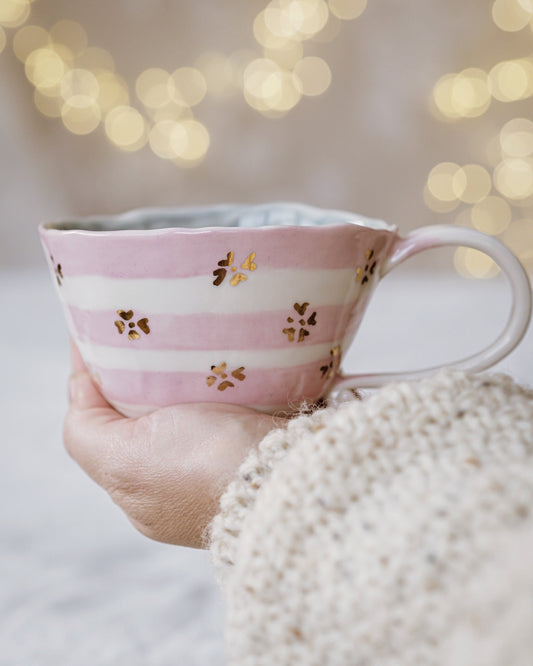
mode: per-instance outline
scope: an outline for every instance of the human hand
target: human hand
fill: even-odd
[[[134,526],[145,536],[168,543],[192,547],[206,547],[206,529],[217,511],[219,498],[248,452],[272,429],[283,425],[284,421],[244,407],[214,403],[177,405],[163,408],[140,418],[126,418],[111,407],[93,382],[74,343],[72,349],[73,372],[69,384],[70,405],[64,424],[64,442],[68,452],[97,484],[106,490],[114,502],[121,507]]]

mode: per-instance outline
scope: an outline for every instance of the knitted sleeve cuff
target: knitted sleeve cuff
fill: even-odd
[[[257,448],[252,451],[241,465],[235,478],[228,486],[221,498],[219,510],[210,527],[210,548],[212,560],[218,580],[223,583],[235,563],[237,547],[244,523],[253,510],[258,492],[264,483],[269,479],[273,469],[300,438],[308,433],[316,432],[325,426],[335,408],[320,409],[310,415],[302,415],[290,421],[286,427],[273,430],[263,439]]]

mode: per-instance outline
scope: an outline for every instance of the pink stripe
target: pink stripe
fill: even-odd
[[[98,275],[119,278],[179,278],[211,274],[219,269],[218,262],[227,259],[227,254],[233,252],[233,266],[240,270],[243,262],[255,252],[253,261],[258,268],[316,269],[321,268],[353,268],[366,264],[365,252],[374,248],[374,257],[379,260],[384,257],[397,234],[388,231],[376,230],[346,224],[333,227],[303,227],[240,229],[218,229],[210,232],[173,229],[145,232],[129,235],[125,232],[115,234],[95,232],[40,230],[47,254],[53,257],[54,268],[60,263],[62,276]]]
[[[300,402],[304,399],[316,400],[325,393],[329,380],[322,377],[321,366],[330,361],[324,360],[290,368],[243,370],[245,377],[241,382],[229,375],[227,379],[235,385],[222,390],[217,389],[223,380],[219,379],[210,387],[205,380],[213,373],[181,373],[143,372],[92,368],[95,375],[102,383],[102,392],[110,402],[116,401],[121,403],[142,405],[151,404],[163,406],[181,403],[208,402],[215,402],[241,404],[258,404],[266,406]]]
[[[289,344],[297,346],[322,343],[343,338],[350,319],[355,316],[359,319],[358,313],[364,311],[359,301],[343,306],[324,306],[316,308],[309,307],[302,318],[295,310],[272,311],[247,314],[221,314],[203,313],[192,315],[171,315],[136,312],[130,321],[125,321],[114,311],[87,311],[71,306],[69,310],[78,339],[82,342],[120,348],[152,350],[266,349],[284,348]],[[148,335],[139,327],[138,321],[146,318],[149,329]],[[130,330],[136,331],[140,337],[131,341],[127,335]],[[289,341],[289,334],[282,331],[294,328],[294,341]],[[310,334],[298,342],[302,328]],[[123,332],[115,325],[116,321],[124,323]],[[289,317],[295,321],[288,322]],[[131,322],[135,327],[129,328]]]

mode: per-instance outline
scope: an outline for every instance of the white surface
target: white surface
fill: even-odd
[[[0,309],[2,316],[0,339],[3,376],[0,392],[0,426],[4,452],[0,474],[0,666],[166,666],[172,664],[191,666],[217,666],[223,664],[222,605],[206,553],[168,546],[148,540],[138,534],[104,492],[85,476],[64,451],[61,441],[62,422],[66,407],[66,383],[69,362],[68,341],[62,313],[49,278],[44,269],[36,273],[0,273]]]
[[[0,476],[0,578],[0,666],[165,666],[173,664],[188,666],[216,666],[224,663],[222,631],[223,608],[206,554],[152,542],[139,535],[110,500],[68,457],[61,444],[62,419],[66,408],[66,381],[68,373],[68,341],[62,313],[45,267],[39,272],[0,273],[0,339],[3,376],[0,406],[0,424],[4,453]],[[507,291],[504,281],[479,282],[407,273],[400,268],[379,285],[357,339],[347,356],[344,369],[354,371],[412,369],[465,356],[490,343],[500,331],[508,312]],[[533,336],[531,328],[519,348],[496,367],[525,383],[533,384]]]

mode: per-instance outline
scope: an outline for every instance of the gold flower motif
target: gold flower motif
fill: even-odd
[[[341,358],[342,354],[340,345],[335,345],[330,351],[330,360],[329,364],[321,366],[320,370],[322,378],[326,377],[328,379],[332,378],[337,372],[340,366]]]
[[[238,272],[237,267],[233,265],[234,259],[234,253],[230,251],[227,253],[226,257],[218,262],[219,267],[212,272],[216,279],[212,283],[216,286],[221,285],[229,272],[233,274],[230,280],[230,284],[233,286],[237,286],[240,282],[244,282],[248,279],[247,275],[241,272]],[[258,268],[254,261],[256,253],[252,251],[240,265],[240,269],[248,271],[254,271]]]
[[[148,318],[142,318],[137,321],[137,323],[130,321],[134,316],[134,312],[131,310],[126,311],[122,310],[116,310],[117,314],[122,318],[114,322],[119,334],[123,334],[126,328],[125,322],[129,322],[128,325],[129,330],[128,333],[128,338],[131,340],[135,340],[141,337],[135,328],[136,324],[142,332],[146,335],[150,334],[150,328],[148,324]]]
[[[298,334],[297,342],[302,342],[310,334],[306,327],[307,326],[315,326],[317,322],[316,319],[316,310],[306,320],[305,315],[310,303],[306,302],[301,304],[294,303],[293,308],[300,317],[297,322],[300,327]],[[283,328],[282,333],[288,335],[288,342],[293,342],[296,338],[297,329],[294,326]],[[296,322],[293,316],[287,317],[287,323],[292,324]]]
[[[375,254],[373,249],[369,249],[365,251],[365,255],[367,262],[364,267],[358,266],[356,270],[356,281],[362,285],[366,284],[370,280],[369,276],[373,275],[377,264],[377,260],[373,258]]]
[[[206,382],[208,386],[212,386],[216,384],[217,381],[222,380],[217,386],[218,391],[223,391],[231,387],[235,387],[235,385],[232,381],[228,379],[228,374],[226,373],[227,365],[224,361],[217,366],[211,365],[211,371],[215,374],[206,377]],[[244,381],[246,377],[244,373],[245,367],[241,366],[230,373],[233,378],[239,381]]]

